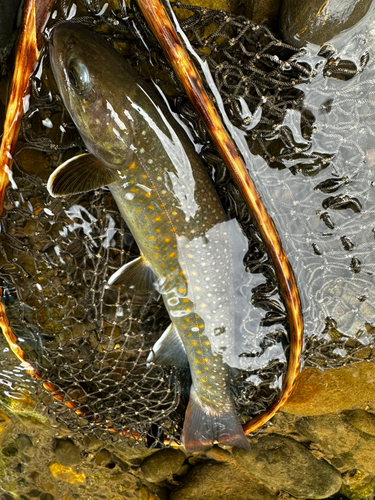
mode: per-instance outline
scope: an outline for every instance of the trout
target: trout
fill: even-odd
[[[113,48],[99,35],[80,25],[66,22],[56,26],[51,34],[50,57],[53,73],[63,101],[80,133],[88,152],[67,160],[52,173],[47,186],[51,196],[63,196],[92,190],[107,186],[114,198],[121,214],[138,244],[140,257],[122,267],[109,279],[108,284],[122,287],[143,295],[155,293],[155,288],[162,296],[172,322],[154,346],[147,362],[191,368],[192,385],[184,422],[182,441],[186,451],[200,451],[217,443],[249,449],[249,444],[238,418],[230,390],[231,367],[240,367],[232,347],[236,327],[235,270],[241,263],[247,243],[236,221],[228,219],[210,179],[191,141],[182,127],[177,122],[166,104]]]

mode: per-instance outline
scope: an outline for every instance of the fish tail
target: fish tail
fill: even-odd
[[[237,446],[249,450],[250,446],[241,425],[237,417],[235,409],[233,404],[232,411],[221,414],[209,414],[200,401],[193,386],[190,392],[190,398],[185,417],[183,432],[183,442],[185,450],[189,452],[202,451],[212,446],[216,443],[229,446]]]

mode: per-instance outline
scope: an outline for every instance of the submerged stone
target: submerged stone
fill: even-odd
[[[173,491],[171,496],[171,500],[256,500],[277,500],[277,495],[254,479],[246,475],[241,468],[229,463],[223,464],[208,463],[196,466],[184,479],[180,487]]]
[[[59,463],[65,466],[71,466],[76,464],[80,462],[81,457],[79,448],[75,445],[71,439],[56,439],[54,445],[54,452]]]
[[[264,24],[270,27],[274,31],[276,31],[278,26],[278,18],[280,7],[280,0],[252,0],[246,2],[246,16],[252,21],[258,24]]]
[[[298,47],[304,46],[307,41],[321,46],[342,31],[355,25],[367,13],[372,0],[283,0],[280,12],[280,30],[284,41]]]
[[[354,410],[345,412],[345,414],[349,422],[358,430],[370,435],[375,436],[375,415],[364,410]]]
[[[375,442],[375,438],[358,430],[350,423],[345,415],[329,414],[320,416],[302,418],[296,424],[297,430],[303,435],[318,445],[322,451],[340,460],[349,467],[366,471],[375,475],[375,463],[374,459]]]
[[[318,369],[313,368],[309,368],[301,372],[297,380],[296,386],[291,396],[283,407],[281,411],[296,415],[305,416],[320,415],[330,413],[340,412],[344,410],[351,410],[355,407],[361,409],[375,410],[375,403],[370,403],[375,401],[375,362],[360,362],[350,366],[346,366],[339,369],[329,369],[324,372]]]
[[[179,470],[185,460],[185,455],[182,451],[168,448],[156,452],[145,459],[141,465],[141,470],[144,477],[147,481],[154,482],[161,482],[169,478],[172,478],[173,474]]]
[[[258,479],[262,480],[271,487],[279,489],[299,498],[322,499],[334,494],[340,489],[342,482],[340,473],[326,462],[316,458],[301,444],[291,439],[275,435],[271,435],[259,439],[257,443],[252,443],[252,447],[249,451],[238,448],[233,448],[233,455],[239,465]]]

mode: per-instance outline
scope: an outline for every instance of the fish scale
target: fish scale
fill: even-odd
[[[244,240],[236,220],[228,220],[212,184],[190,140],[162,101],[117,53],[98,35],[77,24],[63,23],[53,29],[50,52],[51,66],[64,103],[73,118],[89,152],[69,160],[55,170],[48,182],[48,189],[54,197],[108,186],[125,221],[139,246],[142,257],[125,265],[110,278],[109,285],[127,286],[139,294],[160,292],[173,323],[155,345],[148,362],[162,362],[180,367],[188,361],[192,379],[192,386],[184,423],[183,442],[186,450],[199,451],[216,442],[248,448],[248,443],[237,417],[230,391],[230,368],[233,358],[233,339],[235,327],[235,309],[233,278],[234,247]]]

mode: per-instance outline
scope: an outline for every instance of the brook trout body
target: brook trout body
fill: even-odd
[[[53,30],[50,56],[52,68],[61,96],[79,131],[89,152],[67,161],[52,174],[47,185],[52,196],[62,196],[108,186],[125,221],[139,246],[141,257],[119,269],[110,279],[108,283],[140,290],[142,294],[158,290],[162,295],[172,323],[155,345],[148,361],[183,367],[188,362],[192,378],[192,385],[183,430],[183,445],[188,452],[200,450],[216,442],[248,448],[248,443],[237,417],[230,391],[230,375],[231,353],[227,351],[235,326],[235,304],[233,296],[233,261],[239,257],[235,245],[243,242],[237,222],[228,220],[212,184],[191,142],[163,103],[120,55],[98,35],[77,24],[62,23]]]

